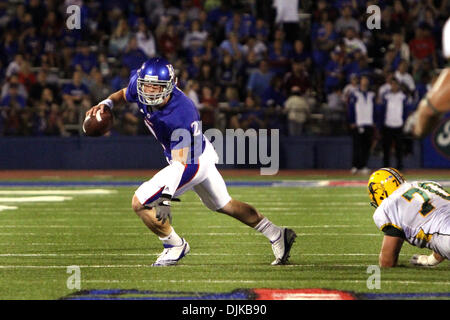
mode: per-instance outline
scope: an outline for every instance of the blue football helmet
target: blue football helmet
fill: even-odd
[[[166,60],[162,58],[151,58],[143,64],[137,72],[138,76],[137,81],[137,92],[139,101],[144,104],[153,106],[163,103],[164,99],[170,95],[176,85],[176,78],[173,66]],[[144,88],[147,86],[160,86],[161,88],[160,92],[149,92]]]

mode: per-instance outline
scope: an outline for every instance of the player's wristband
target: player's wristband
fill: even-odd
[[[99,105],[103,104],[108,106],[112,111],[114,104],[112,100],[108,98],[109,99],[106,99],[102,101],[97,105]]]

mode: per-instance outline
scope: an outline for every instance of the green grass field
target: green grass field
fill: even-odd
[[[209,211],[192,191],[186,192],[173,207],[173,224],[177,232],[190,243],[191,251],[176,267],[158,268],[150,267],[162,249],[161,243],[144,225],[131,209],[130,204],[135,187],[113,187],[79,188],[57,187],[42,188],[34,187],[2,187],[0,191],[0,299],[58,299],[74,293],[77,289],[68,289],[67,281],[71,274],[66,272],[68,266],[79,265],[81,273],[81,290],[100,289],[130,289],[187,292],[227,292],[244,288],[276,288],[281,289],[322,288],[349,291],[356,293],[450,293],[450,265],[447,261],[434,268],[422,269],[408,265],[411,254],[429,252],[405,244],[401,252],[399,268],[381,270],[381,289],[368,289],[368,266],[378,264],[378,255],[383,235],[377,229],[372,220],[373,209],[368,204],[369,200],[364,187],[318,187],[314,188],[294,187],[230,187],[229,192],[233,197],[252,204],[276,224],[294,229],[298,236],[291,252],[290,264],[285,266],[270,266],[273,256],[269,242],[262,235],[229,217]],[[86,189],[103,189],[105,194],[83,194]],[[52,196],[53,201],[32,201],[30,197]]]

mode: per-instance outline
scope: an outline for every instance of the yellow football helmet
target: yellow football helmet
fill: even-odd
[[[376,208],[380,205],[382,201],[395,191],[405,180],[401,173],[397,170],[393,168],[382,168],[372,173],[368,181],[368,186],[369,196],[371,200],[371,205]]]

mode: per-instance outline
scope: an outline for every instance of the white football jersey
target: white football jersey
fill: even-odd
[[[434,234],[450,235],[450,195],[439,184],[430,181],[420,182],[406,182],[403,184],[387,198],[386,198],[376,210],[373,216],[374,222],[381,231],[387,226],[391,226],[401,231],[404,235],[407,242],[418,247],[426,247],[433,250],[433,246],[430,242]]]

